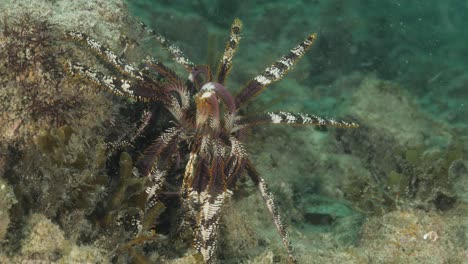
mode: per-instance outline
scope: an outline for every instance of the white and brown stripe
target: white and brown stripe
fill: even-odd
[[[303,113],[293,113],[280,111],[278,112],[271,112],[250,116],[245,117],[236,122],[235,131],[249,126],[264,124],[275,124],[298,125],[303,125],[324,126],[343,128],[355,128],[359,126],[357,123],[352,122],[348,122],[341,120],[337,120],[329,118],[325,118],[314,115]]]
[[[207,189],[203,193],[198,194],[200,207],[199,216],[197,222],[199,229],[195,238],[195,248],[203,255],[205,263],[214,263],[216,259],[217,239],[219,226],[223,208],[233,193],[231,190],[227,190],[214,196],[213,197]]]
[[[269,118],[268,123],[277,124],[305,125],[326,126],[330,126],[342,128],[353,128],[358,126],[358,124],[352,122],[348,122],[340,120],[330,119],[304,113],[294,113],[279,111],[281,112],[268,112],[267,115]]]
[[[284,245],[287,251],[290,262],[295,263],[296,259],[294,255],[293,249],[291,245],[288,233],[285,228],[282,221],[281,217],[276,207],[273,194],[268,190],[268,186],[263,178],[259,176],[258,179],[259,180],[258,185],[261,195],[265,202],[269,211],[272,216],[275,225],[281,237],[283,245]]]
[[[261,84],[263,87],[281,79],[287,71],[291,69],[294,64],[300,59],[311,46],[314,42],[316,38],[316,34],[311,34],[313,35],[308,36],[305,40],[289,51],[290,52],[275,63],[269,67],[260,75],[254,78],[254,80]]]
[[[123,74],[131,77],[141,81],[144,80],[144,76],[142,72],[138,70],[132,65],[117,56],[117,55],[107,48],[101,45],[99,42],[83,33],[75,31],[67,31],[67,36],[76,41],[82,42],[91,50],[100,56],[101,56],[110,64],[116,69]]]
[[[148,110],[145,110],[140,120],[140,124],[137,130],[132,133],[132,135],[125,135],[123,136],[118,140],[114,142],[110,142],[106,144],[108,149],[112,151],[108,154],[110,155],[115,151],[119,149],[121,149],[125,147],[131,146],[136,139],[141,136],[143,132],[149,123],[150,119],[151,119],[152,115],[151,111],[147,109]],[[122,138],[127,137],[126,141]]]
[[[150,181],[152,185],[148,187],[145,191],[147,194],[146,211],[150,210],[158,201],[157,195],[159,195],[162,190],[164,184],[166,179],[167,172],[159,170],[155,165],[151,170],[151,174],[149,176]]]
[[[266,86],[281,79],[305,53],[312,45],[317,37],[316,34],[310,34],[305,40],[289,51],[289,53],[284,56],[272,65],[265,69],[263,73],[257,76],[252,80],[247,83],[247,84],[236,97],[236,104],[237,108],[260,93]]]
[[[124,96],[140,101],[147,101],[150,99],[135,94],[134,89],[135,91],[134,84],[129,80],[121,79],[111,76],[104,75],[103,73],[93,70],[87,67],[77,63],[67,62],[66,69],[71,75],[77,75],[81,76],[85,78],[95,85],[108,91],[116,95],[120,96]]]
[[[217,82],[221,84],[224,84],[226,78],[230,70],[231,70],[232,60],[237,48],[241,38],[241,34],[242,24],[239,19],[235,19],[233,24],[231,28],[229,39],[226,44],[225,50],[222,59],[221,59],[218,71]]]
[[[147,26],[147,25],[142,22],[139,22],[140,26],[149,34],[153,36],[166,50],[168,50],[171,55],[173,60],[177,63],[185,67],[187,70],[191,71],[195,66],[195,64],[188,59],[179,48],[170,41],[163,36]]]

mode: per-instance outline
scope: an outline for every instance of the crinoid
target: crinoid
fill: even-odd
[[[240,137],[241,132],[248,127],[263,124],[330,126],[344,128],[357,127],[357,124],[323,118],[314,115],[283,112],[272,112],[241,115],[239,111],[252,99],[263,91],[268,85],[281,79],[311,46],[316,38],[315,34],[310,35],[276,62],[246,84],[235,97],[225,86],[226,78],[232,67],[232,59],[241,38],[241,21],[236,19],[232,25],[229,37],[215,77],[212,74],[208,66],[197,66],[185,57],[180,50],[166,39],[144,25],[142,27],[170,52],[174,61],[186,68],[188,72],[188,80],[184,81],[161,63],[149,58],[141,69],[117,57],[114,53],[86,35],[78,32],[67,32],[68,37],[82,43],[101,57],[122,76],[107,76],[82,65],[68,62],[68,70],[73,75],[78,75],[103,88],[117,95],[127,96],[138,101],[161,103],[173,115],[174,125],[161,134],[147,147],[139,161],[139,171],[142,176],[149,178],[152,185],[147,188],[147,211],[153,206],[158,196],[162,191],[167,177],[174,177],[174,164],[185,164],[179,194],[186,217],[183,224],[193,230],[194,246],[201,254],[205,262],[210,263],[216,262],[217,235],[224,208],[232,195],[240,178],[248,175],[259,189],[288,253],[290,262],[296,262],[287,233],[266,182],[257,172],[249,159]]]

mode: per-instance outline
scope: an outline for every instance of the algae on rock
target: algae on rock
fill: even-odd
[[[9,211],[12,206],[17,202],[15,195],[12,188],[6,181],[1,178],[0,179],[0,198],[1,196],[0,203],[0,240],[1,242],[4,238],[11,220],[10,219],[10,215]]]

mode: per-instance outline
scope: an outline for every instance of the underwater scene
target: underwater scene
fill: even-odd
[[[0,263],[228,263],[314,263],[448,263],[468,263],[468,37],[468,1],[312,0],[279,1],[151,0],[0,0]]]

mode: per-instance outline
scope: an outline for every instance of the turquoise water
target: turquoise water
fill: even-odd
[[[215,38],[215,49],[221,53],[226,32],[234,18],[239,17],[244,23],[244,39],[237,59],[249,70],[258,63],[260,67],[286,51],[311,31],[319,34],[318,42],[298,68],[308,71],[300,78],[307,83],[328,85],[341,76],[354,72],[374,73],[380,78],[398,83],[416,99],[420,109],[429,113],[436,118],[451,125],[466,125],[467,107],[464,100],[466,96],[466,58],[467,54],[465,25],[468,6],[465,1],[416,1],[409,3],[397,1],[290,1],[286,3],[282,1],[200,1],[180,1],[129,1],[129,6],[133,13],[155,27],[180,44],[193,60],[205,63],[210,39]],[[270,56],[274,57],[269,60],[263,56]]]
[[[362,126],[354,132],[331,131],[328,136],[336,139],[338,143],[331,143],[309,130],[299,132],[295,129],[263,128],[259,131],[271,137],[256,137],[250,149],[260,171],[270,182],[279,197],[280,206],[293,229],[303,235],[302,240],[293,234],[293,242],[303,253],[329,243],[347,246],[377,245],[386,241],[366,242],[366,232],[375,232],[364,219],[377,215],[387,216],[397,212],[419,208],[442,210],[448,202],[451,209],[460,194],[447,185],[467,184],[465,180],[449,178],[450,170],[466,156],[468,119],[467,52],[465,25],[468,5],[465,1],[414,1],[410,3],[398,1],[259,1],[171,1],[155,3],[144,1],[129,1],[129,6],[134,14],[178,43],[189,56],[202,64],[214,64],[212,57],[217,57],[222,51],[228,28],[235,17],[243,21],[243,38],[235,58],[229,86],[233,91],[272,63],[308,34],[315,31],[318,35],[318,41],[283,81],[273,85],[254,102],[253,110],[289,110],[358,119]],[[371,258],[378,262],[380,257],[389,261],[417,261],[411,258],[393,258],[380,251]],[[317,245],[316,236],[326,236],[322,245]],[[325,263],[331,260],[326,258],[316,262]],[[421,255],[425,254],[422,249],[414,249]],[[432,263],[422,257],[424,263]],[[403,221],[397,217],[394,221]]]

